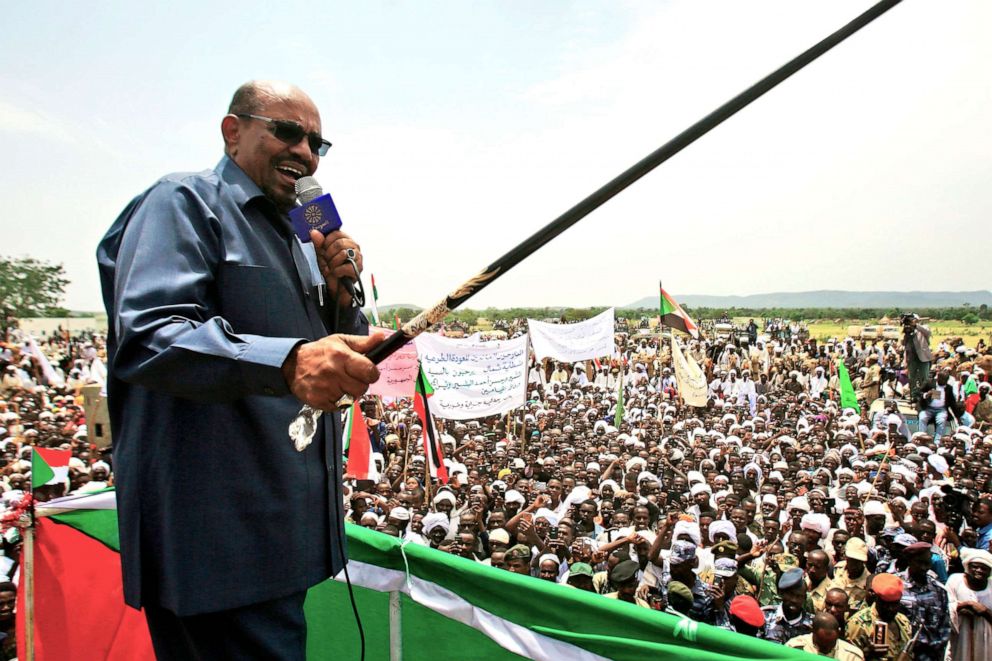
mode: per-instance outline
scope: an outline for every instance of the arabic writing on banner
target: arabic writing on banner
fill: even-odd
[[[569,363],[596,358],[615,355],[614,328],[614,309],[610,308],[598,315],[585,321],[573,324],[554,324],[528,319],[529,333],[536,357],[540,359],[547,357]]]
[[[407,342],[401,348],[378,365],[380,379],[369,387],[368,394],[394,398],[413,397],[418,369],[418,356],[416,347],[413,342]],[[387,338],[395,332],[377,328],[375,332],[385,333]]]
[[[429,402],[431,413],[440,418],[463,420],[505,413],[526,403],[527,365],[527,335],[511,340],[481,343],[477,341],[448,338],[426,332],[416,338],[415,343],[426,376],[435,391]]]
[[[672,351],[675,376],[679,394],[687,405],[704,408],[707,404],[707,383],[705,375],[693,359],[684,355],[673,335],[672,340]]]

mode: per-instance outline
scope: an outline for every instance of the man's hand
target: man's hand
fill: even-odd
[[[351,307],[352,297],[340,283],[341,278],[355,279],[356,275],[352,266],[348,261],[347,249],[353,249],[359,274],[363,271],[363,258],[360,247],[350,236],[338,230],[325,236],[318,231],[312,230],[310,234],[316,253],[319,268],[325,280],[328,290],[337,300],[340,307],[344,308]]]
[[[887,644],[877,644],[873,642],[869,644],[868,653],[870,658],[885,658],[889,653],[889,648]]]
[[[302,402],[324,411],[335,411],[337,402],[345,393],[357,399],[365,393],[369,385],[379,379],[379,372],[375,365],[363,355],[382,342],[384,335],[376,335],[367,337],[335,334],[310,343],[301,344],[292,351],[282,366],[282,372],[291,392]]]

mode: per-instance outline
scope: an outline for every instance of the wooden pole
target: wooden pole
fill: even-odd
[[[35,591],[34,576],[34,522],[32,513],[32,523],[24,531],[23,554],[23,570],[25,597],[25,646],[27,657],[26,661],[34,661],[35,655],[35,619],[34,596]]]

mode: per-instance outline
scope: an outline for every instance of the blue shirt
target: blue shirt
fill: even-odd
[[[977,530],[978,534],[978,539],[976,544],[976,548],[988,551],[992,551],[992,523],[990,523]]]
[[[301,406],[282,377],[281,366],[295,345],[335,332],[365,333],[368,329],[358,311],[341,311],[338,329],[330,328],[332,313],[318,302],[307,261],[287,219],[235,163],[224,157],[213,171],[168,175],[130,203],[101,241],[97,254],[108,321],[108,395],[113,440],[125,601],[130,605],[159,604],[182,616],[233,608],[300,592],[338,571],[344,561],[335,539],[343,534],[339,481],[341,448],[339,415],[324,415],[311,447],[297,453],[286,430]]]

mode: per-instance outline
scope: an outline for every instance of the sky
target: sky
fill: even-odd
[[[253,2],[38,2],[7,5],[0,32],[0,254],[62,262],[71,281],[64,304],[74,310],[102,310],[95,256],[100,238],[127,202],[168,172],[210,169],[223,155],[219,125],[234,89],[248,79],[282,79],[303,87],[320,107],[324,134],[334,145],[315,173],[365,254],[365,281],[374,272],[382,303],[431,304],[602,185],[728,99],[872,6],[866,0],[473,1]],[[469,307],[622,305],[656,292],[659,278],[671,294],[737,294],[824,289],[871,290],[987,290],[988,227],[992,209],[992,39],[992,2],[906,0],[613,199],[468,302]]]

